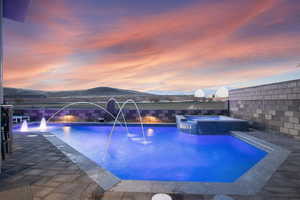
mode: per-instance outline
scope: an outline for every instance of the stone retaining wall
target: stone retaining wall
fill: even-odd
[[[229,92],[230,108],[230,114],[231,116],[243,119],[250,120],[255,128],[268,130],[276,132],[280,132],[300,138],[300,80],[293,80],[295,81],[290,81],[271,84],[253,87],[232,90]]]
[[[163,122],[176,122],[175,116],[179,114],[182,115],[188,114],[191,115],[228,115],[228,110],[224,109],[223,110],[217,109],[219,110],[141,110],[141,116],[153,116],[157,118]],[[106,116],[106,114],[104,111],[96,109],[68,109],[59,113],[54,120],[62,116],[67,115],[73,115],[77,117],[82,121],[97,121],[98,118],[102,118]],[[43,116],[47,119],[59,110],[57,109],[19,109],[14,111],[16,115],[25,115],[30,116],[31,121],[39,121]],[[136,110],[124,110],[126,120],[131,121],[138,121],[138,114]]]

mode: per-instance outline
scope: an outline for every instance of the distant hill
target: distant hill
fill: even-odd
[[[4,90],[4,97],[9,98],[37,98],[58,97],[72,97],[93,96],[107,96],[128,95],[152,95],[150,94],[136,91],[120,89],[108,87],[99,87],[83,90],[58,91],[49,91],[35,90],[27,89],[13,88],[9,88],[5,87]]]
[[[147,91],[150,93],[156,95],[194,95],[194,92],[193,91],[189,92],[183,91],[173,91],[167,90],[169,91],[161,90],[162,91],[158,90],[150,90],[152,91]]]
[[[22,97],[33,97],[40,98],[47,97],[47,92],[42,91],[38,90],[23,89],[15,88],[8,88],[4,87],[4,97],[9,97],[13,98]]]

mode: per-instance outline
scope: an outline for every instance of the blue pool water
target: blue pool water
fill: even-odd
[[[233,182],[264,157],[267,153],[231,135],[192,135],[180,132],[174,125],[163,126],[147,125],[144,128],[147,138],[152,143],[145,145],[140,143],[141,136],[141,127],[138,125],[129,125],[129,132],[138,136],[129,138],[125,128],[120,126],[116,127],[108,153],[104,160],[102,159],[105,151],[108,135],[112,127],[111,125],[89,125],[85,124],[75,125],[55,125],[51,127],[51,131],[59,138],[95,162],[111,172],[119,178],[127,180],[147,180],[170,181],[186,181],[209,182]]]

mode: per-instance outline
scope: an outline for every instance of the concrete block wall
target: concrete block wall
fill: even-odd
[[[156,117],[162,121],[160,122],[176,122],[175,116],[178,115],[228,115],[228,109],[217,109],[213,110],[211,109],[209,110],[141,110],[141,116],[152,116]],[[53,120],[57,119],[62,116],[67,115],[73,115],[77,117],[82,121],[97,121],[97,119],[101,117],[105,117],[106,113],[104,111],[97,109],[66,109],[58,114]],[[58,111],[58,109],[45,109],[41,108],[39,109],[18,109],[14,111],[14,115],[25,115],[30,117],[31,121],[40,121],[43,116],[47,119],[51,117],[54,113]],[[124,110],[124,113],[127,121],[138,121],[138,114],[136,110]]]
[[[300,139],[300,80],[292,80],[294,81],[289,81],[253,87],[231,90],[229,93],[229,99],[230,115],[239,118],[249,120],[253,123],[254,128],[284,133]]]

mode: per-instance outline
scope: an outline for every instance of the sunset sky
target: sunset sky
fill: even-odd
[[[223,86],[246,86],[259,82],[283,80],[292,77],[300,79],[300,1],[294,0],[152,0],[33,0],[25,23],[16,22],[8,19],[4,19],[4,74],[5,86],[49,90],[58,90],[83,89],[101,86],[105,86],[143,91],[192,91],[199,88],[207,88]]]

